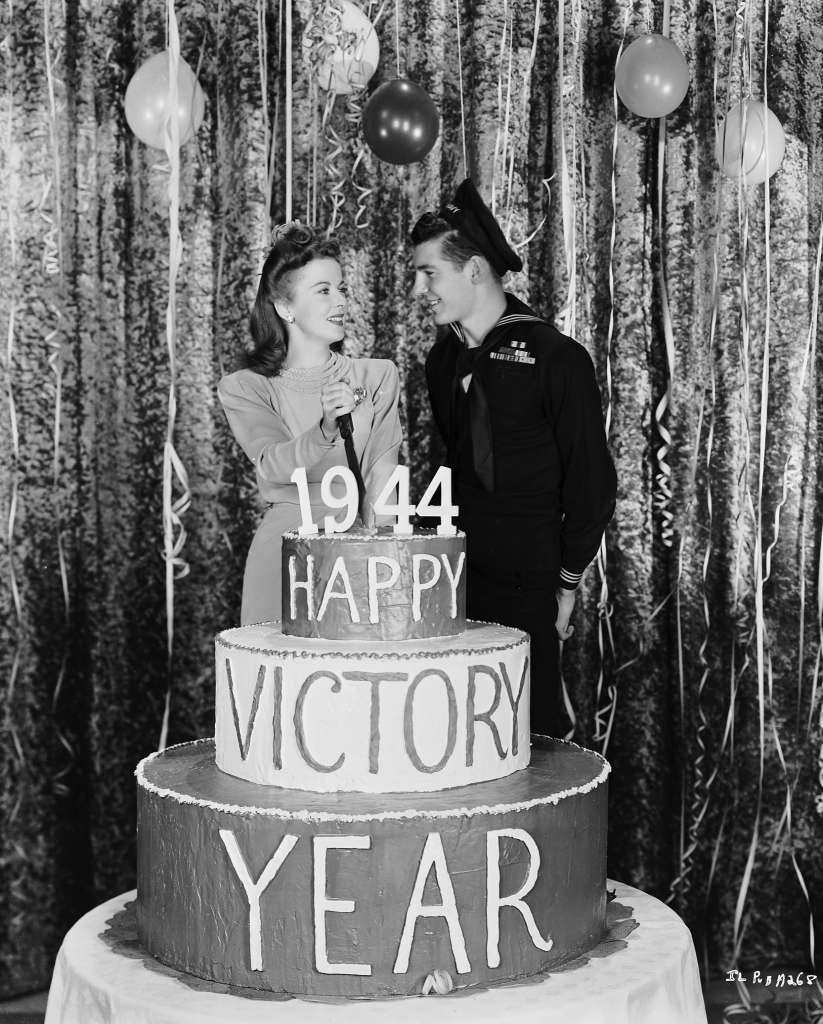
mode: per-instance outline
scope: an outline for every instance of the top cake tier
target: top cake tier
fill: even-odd
[[[282,626],[283,634],[311,638],[354,640],[404,640],[457,635],[465,631],[465,534],[460,532],[454,537],[441,537],[433,530],[416,528],[411,535],[398,535],[383,527],[374,534],[361,530],[301,537],[295,532],[284,534],[282,548]]]

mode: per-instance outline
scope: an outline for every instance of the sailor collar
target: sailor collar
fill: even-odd
[[[512,296],[508,296],[507,310],[499,320],[492,326],[479,346],[476,347],[478,355],[484,355],[496,346],[499,342],[498,334],[500,330],[515,324],[524,323],[546,323],[543,319],[535,315],[524,306],[522,311],[517,309],[513,303],[518,301]],[[465,333],[459,322],[451,322],[449,325],[461,343],[468,347]]]

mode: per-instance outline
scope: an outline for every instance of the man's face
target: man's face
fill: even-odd
[[[421,302],[425,310],[432,315],[434,322],[439,325],[462,321],[471,313],[475,300],[475,291],[471,279],[472,261],[468,262],[462,266],[442,256],[440,239],[433,239],[415,247],[414,254],[415,283],[413,293]]]

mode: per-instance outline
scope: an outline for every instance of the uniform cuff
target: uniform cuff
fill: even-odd
[[[572,572],[564,568],[561,568],[559,580],[559,588],[567,590],[574,591],[579,584],[583,574],[582,572],[578,573]]]

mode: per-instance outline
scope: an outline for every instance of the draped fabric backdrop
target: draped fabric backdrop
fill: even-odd
[[[611,760],[609,872],[670,901],[691,926],[705,972],[780,965],[811,969],[823,893],[820,658],[823,591],[818,422],[823,394],[818,334],[823,197],[823,2],[683,2],[672,15],[670,33],[688,60],[692,82],[686,101],[665,123],[640,119],[615,102],[612,77],[620,48],[638,33],[662,30],[662,4],[608,0],[416,0],[360,5],[377,26],[383,54],[371,88],[401,72],[427,89],[443,115],[440,139],[424,162],[404,168],[381,163],[364,147],[358,126],[365,94],[328,104],[300,42],[314,3],[294,2],[293,75],[286,77],[283,4],[273,0],[176,3],[182,54],[195,69],[207,97],[206,121],[180,154],[179,204],[183,249],[176,285],[176,332],[168,334],[170,164],[164,153],[137,142],[124,120],[123,92],[137,66],[167,45],[164,1],[6,0],[2,8],[0,324],[3,330],[1,524],[0,997],[45,984],[63,932],[86,908],[134,884],[135,763],[159,745],[212,734],[213,633],[238,621],[243,560],[259,513],[251,470],[227,429],[214,388],[248,345],[247,318],[271,227],[286,216],[286,106],[293,111],[293,216],[336,230],[352,300],[348,352],[393,358],[401,369],[405,457],[418,496],[442,455],[425,398],[423,362],[433,334],[413,300],[408,228],[464,177],[463,159],[527,262],[509,285],[588,348],[597,369],[619,482],[617,510],[599,559],[586,575],[562,665],[579,739]],[[786,159],[768,186],[741,187],[720,177],[715,160],[715,126],[733,101],[750,94],[767,100],[787,131]]]

